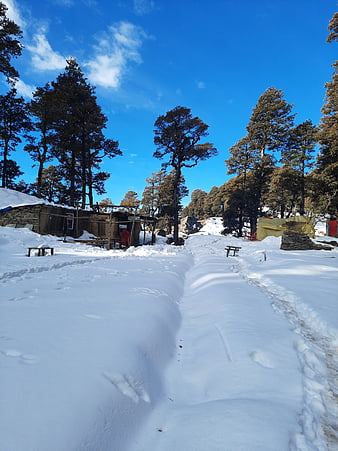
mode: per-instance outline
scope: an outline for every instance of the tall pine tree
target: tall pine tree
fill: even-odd
[[[37,194],[40,195],[40,191],[42,186],[42,175],[45,164],[52,159],[51,146],[51,141],[53,137],[53,130],[55,110],[53,95],[50,85],[48,83],[42,88],[37,88],[33,95],[33,99],[28,105],[28,110],[33,120],[33,129],[34,133],[27,137],[28,142],[23,149],[28,152],[33,160],[38,163],[38,173],[35,188]]]
[[[110,175],[105,172],[100,172],[100,167],[103,157],[111,158],[122,154],[118,147],[118,142],[104,137],[103,130],[107,125],[107,120],[96,100],[94,88],[88,83],[75,59],[69,59],[64,73],[60,74],[52,85],[56,109],[54,125],[54,135],[52,143],[53,153],[63,168],[66,179],[69,183],[68,188],[68,201],[70,205],[75,205],[76,201],[81,200],[81,205],[85,208],[87,197],[90,205],[93,205],[93,191],[96,190],[100,194],[104,194],[104,182]]]
[[[295,115],[291,114],[292,105],[287,103],[283,97],[283,92],[273,87],[269,87],[259,98],[257,104],[254,108],[247,128],[249,144],[252,151],[259,152],[262,158],[266,155],[278,151],[283,151],[287,143],[289,132],[293,124]]]
[[[291,129],[288,141],[287,146],[282,153],[282,161],[283,163],[292,167],[297,171],[297,176],[295,180],[295,186],[299,183],[298,189],[300,190],[299,202],[299,206],[298,210],[301,215],[305,215],[305,204],[306,190],[305,177],[307,172],[313,168],[314,164],[314,158],[313,156],[317,139],[316,135],[317,129],[310,120],[304,122]]]
[[[322,109],[323,116],[319,125],[318,140],[320,147],[320,152],[318,156],[317,165],[318,170],[317,175],[326,188],[325,196],[327,199],[327,212],[333,215],[337,215],[338,209],[338,60],[333,65],[334,71],[331,82],[326,83],[326,90],[325,103]],[[331,42],[338,41],[338,13],[335,13],[328,27],[330,32],[326,42]]]
[[[260,96],[256,105],[253,109],[247,128],[247,135],[234,145],[230,150],[232,157],[226,161],[230,174],[237,174],[241,177],[237,180],[235,188],[231,191],[235,197],[235,202],[228,202],[227,214],[231,219],[233,215],[229,213],[229,209],[233,205],[239,215],[235,222],[231,220],[235,225],[241,235],[240,228],[244,226],[245,217],[250,223],[251,235],[256,231],[258,217],[263,214],[263,200],[266,193],[275,162],[286,148],[288,143],[289,135],[293,125],[294,117],[292,113],[292,105],[287,103],[283,97],[283,92],[271,86]],[[248,186],[248,178],[250,174],[250,182]]]
[[[201,139],[208,135],[208,126],[202,120],[197,117],[193,117],[189,108],[179,106],[163,115],[158,117],[155,123],[155,127],[154,131],[155,135],[154,140],[157,149],[154,153],[154,157],[162,159],[168,156],[168,161],[164,163],[164,167],[172,166],[174,173],[174,242],[178,244],[178,230],[180,205],[179,198],[179,191],[183,168],[190,168],[196,166],[199,162],[217,154],[216,150],[211,143],[200,143]]]

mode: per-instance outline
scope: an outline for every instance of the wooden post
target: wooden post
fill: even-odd
[[[130,236],[130,244],[131,246],[133,242],[134,245],[134,238],[133,236],[135,223],[135,219],[133,219],[132,222],[132,224]]]
[[[107,247],[109,251],[111,249],[112,229],[112,212],[110,212],[109,217],[108,233],[108,237]]]

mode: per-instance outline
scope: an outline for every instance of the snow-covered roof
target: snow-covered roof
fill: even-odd
[[[0,211],[9,207],[15,207],[27,205],[42,204],[48,204],[45,200],[38,198],[37,197],[20,192],[10,189],[4,188],[0,188]]]

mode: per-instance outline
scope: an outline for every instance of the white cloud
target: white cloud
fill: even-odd
[[[89,69],[88,79],[94,84],[108,88],[117,88],[121,85],[121,80],[131,62],[140,64],[142,59],[139,51],[147,35],[141,28],[128,22],[120,22],[109,27],[108,32],[103,34],[98,41],[98,45],[95,46],[96,54],[93,58],[85,64]]]
[[[133,6],[135,14],[140,15],[140,16],[151,12],[154,8],[155,6],[155,4],[153,0],[134,0],[133,2]]]
[[[41,31],[34,35],[33,40],[36,45],[27,45],[26,47],[32,54],[32,61],[34,68],[41,71],[48,70],[56,70],[63,69],[66,65],[66,59],[58,53],[53,50],[46,37],[43,31]]]
[[[206,86],[204,82],[202,81],[196,81],[196,86],[197,84],[198,89],[205,89]]]
[[[20,79],[15,81],[15,87],[17,91],[18,94],[26,98],[33,98],[32,93],[35,91],[36,87],[27,84],[21,80]]]
[[[71,7],[76,5],[76,1],[74,0],[53,0],[55,4],[65,7]],[[82,0],[82,3],[86,6],[90,7],[95,6],[97,6],[97,1],[95,0]]]
[[[25,29],[26,24],[24,20],[21,15],[20,11],[14,0],[2,0],[2,4],[3,3],[7,6],[8,10],[6,14],[8,18],[16,23],[21,29]]]

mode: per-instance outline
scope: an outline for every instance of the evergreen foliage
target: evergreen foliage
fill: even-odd
[[[229,149],[230,157],[225,161],[229,175],[235,176],[220,187],[214,186],[208,193],[196,188],[192,193],[190,202],[181,213],[202,219],[212,216],[223,216],[226,231],[241,236],[250,229],[251,235],[256,229],[257,219],[267,213],[287,218],[292,214],[317,213],[337,215],[338,209],[338,62],[336,60],[331,82],[326,83],[326,95],[320,123],[317,128],[310,120],[294,125],[293,105],[286,102],[282,91],[270,86],[259,98],[246,128],[246,134]],[[69,59],[64,71],[55,80],[37,89],[28,105],[18,96],[14,87],[18,74],[11,61],[22,53],[22,32],[15,23],[7,18],[7,6],[0,1],[0,71],[10,84],[10,92],[0,96],[0,168],[1,186],[30,192],[47,200],[73,206],[79,202],[83,208],[88,203],[93,206],[94,191],[100,195],[105,194],[105,183],[111,174],[101,170],[102,161],[122,154],[117,141],[106,138],[103,133],[108,121],[97,102],[94,87],[89,84],[75,59]],[[190,168],[218,153],[210,142],[200,143],[208,134],[208,126],[197,117],[193,117],[190,109],[178,106],[157,118],[154,127],[154,157],[165,161],[162,165],[163,169],[149,177],[140,202],[135,191],[128,191],[121,201],[128,211],[135,211],[142,203],[141,213],[159,217],[159,226],[167,229],[169,233],[174,226],[174,242],[178,243],[178,220],[182,207],[182,200],[188,193],[182,172],[183,168]],[[14,180],[23,174],[12,155],[24,138],[24,150],[28,152],[37,167],[37,180],[29,186],[22,180],[18,183]],[[329,23],[327,43],[338,42],[338,13],[335,13]],[[108,202],[109,198],[100,202],[104,206]],[[319,154],[314,157],[319,143]]]
[[[334,71],[331,82],[326,83],[326,90],[325,103],[322,109],[322,117],[319,125],[319,129],[317,137],[320,147],[320,151],[317,161],[317,166],[318,170],[314,174],[314,178],[319,177],[322,184],[322,190],[324,186],[323,199],[322,203],[325,207],[327,213],[336,216],[338,212],[338,61],[335,61],[333,65]],[[335,13],[331,20],[328,28],[330,32],[327,42],[338,41],[338,13]]]
[[[281,167],[275,167],[271,177],[269,191],[267,195],[266,203],[269,208],[269,212],[274,216],[282,218],[288,218],[292,215],[296,214],[297,210],[297,205],[299,205],[302,191],[301,187],[302,185],[302,174],[291,166],[286,165]],[[304,214],[304,206],[303,210],[302,214]]]
[[[23,46],[20,41],[22,38],[22,32],[17,24],[13,20],[8,19],[7,14],[8,8],[4,3],[0,2],[0,71],[7,79],[11,84],[17,79],[19,75],[16,69],[11,65],[11,59],[21,55]]]
[[[181,183],[182,171],[184,167],[190,168],[197,165],[200,160],[205,160],[218,153],[211,143],[200,143],[201,139],[208,135],[208,126],[197,117],[193,117],[190,109],[179,106],[163,115],[158,117],[155,123],[154,136],[154,143],[158,149],[154,153],[154,157],[161,159],[167,156],[169,160],[163,164],[163,167],[171,166],[174,171],[174,242],[178,244],[178,229],[180,202],[179,198],[180,194],[179,188]]]
[[[31,121],[27,109],[27,105],[22,97],[17,97],[17,92],[15,88],[13,88],[5,95],[0,95],[0,155],[2,156],[0,177],[2,181],[1,186],[4,188],[8,188],[12,181],[13,172],[8,162],[11,152],[15,151],[18,144],[22,142],[21,136],[23,132],[28,132],[32,127]]]
[[[336,12],[331,19],[329,23],[328,29],[330,33],[329,34],[327,38],[327,42],[330,43],[334,41],[338,41],[338,12]]]
[[[258,217],[263,214],[264,203],[274,165],[277,159],[275,153],[283,154],[288,147],[290,134],[294,121],[294,116],[291,112],[293,106],[287,103],[283,97],[283,92],[271,86],[259,98],[257,103],[252,112],[247,128],[247,135],[230,148],[231,157],[226,162],[229,174],[238,174],[239,178],[231,189],[224,213],[224,224],[226,229],[235,228],[237,234],[241,236],[245,221],[249,221],[251,234],[255,233]],[[250,184],[247,183],[250,174]],[[230,211],[231,207],[235,211]]]
[[[144,189],[142,196],[141,203],[142,204],[141,213],[146,215],[153,216],[159,216],[159,213],[161,206],[164,202],[161,198],[160,188],[166,176],[166,172],[163,170],[161,170],[156,173],[152,173],[151,176],[146,179],[146,183],[148,184]]]
[[[35,185],[37,194],[39,195],[42,184],[42,175],[45,163],[46,163],[52,160],[53,156],[51,152],[51,141],[53,137],[53,128],[55,112],[53,97],[53,92],[49,83],[47,83],[43,88],[37,88],[33,95],[32,101],[28,105],[28,110],[33,120],[33,131],[37,133],[26,138],[28,142],[23,149],[29,153],[33,161],[37,162],[38,170],[37,180]]]
[[[140,199],[139,201],[137,192],[132,190],[128,190],[130,191],[127,191],[124,197],[119,204],[123,207],[123,211],[131,212],[135,212],[138,208],[140,204]]]
[[[42,169],[40,184],[37,179],[33,185],[32,183],[31,188],[32,194],[45,199],[49,202],[57,203],[66,204],[67,198],[65,187],[63,181],[63,174],[61,168],[50,164],[47,168]]]
[[[290,128],[293,126],[294,116],[291,112],[293,105],[287,103],[283,97],[283,91],[270,86],[259,98],[257,104],[254,108],[247,128],[249,145],[252,152],[255,153],[259,152],[262,159],[268,152],[283,151],[286,145]]]
[[[17,184],[15,183],[15,179],[20,176],[24,174],[23,173],[20,169],[20,168],[16,162],[10,159],[6,159],[6,168],[4,171],[4,160],[0,162],[0,174],[2,174],[2,181],[3,187],[5,187],[11,189],[17,189]]]
[[[298,210],[301,215],[304,215],[305,211],[305,203],[306,191],[305,176],[307,172],[313,168],[315,160],[313,156],[317,139],[317,127],[314,126],[310,120],[304,122],[291,129],[288,141],[287,147],[282,154],[282,162],[289,165],[297,171],[295,174],[295,188],[299,189]]]
[[[93,87],[88,83],[75,59],[69,59],[64,73],[60,74],[52,84],[55,109],[54,122],[53,128],[54,132],[51,143],[53,155],[57,158],[64,172],[65,180],[68,184],[67,189],[67,203],[74,206],[77,201],[81,200],[81,206],[85,208],[87,196],[89,200],[89,204],[93,205],[93,190],[100,194],[104,193],[104,181],[109,177],[108,173],[99,171],[102,159],[106,157],[111,158],[122,154],[118,147],[118,142],[104,137],[103,130],[106,126],[107,120],[96,101]]]
[[[183,208],[182,215],[185,216],[192,216],[196,218],[203,218],[205,217],[205,213],[206,201],[207,193],[204,191],[200,189],[196,189],[192,192],[191,196],[191,200],[187,207]]]

